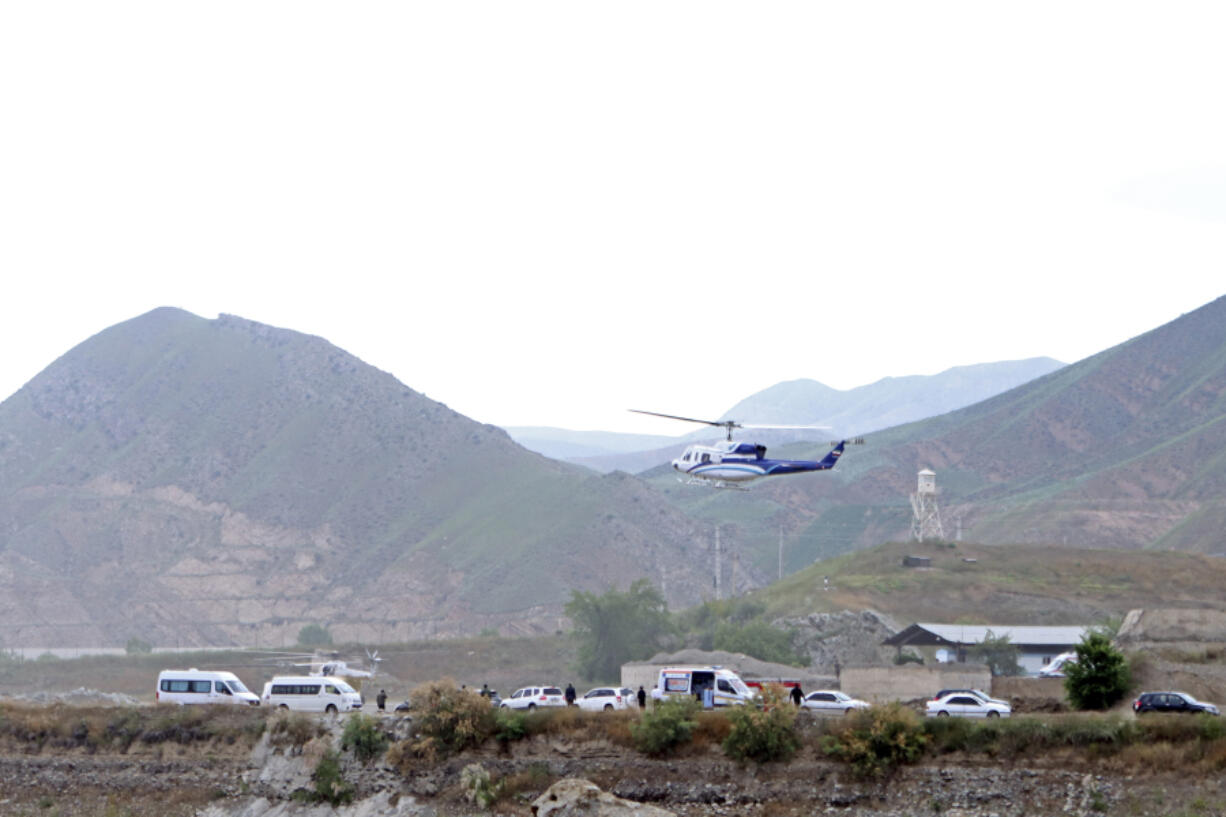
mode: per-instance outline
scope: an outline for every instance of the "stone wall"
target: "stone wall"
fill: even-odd
[[[895,666],[860,666],[842,668],[839,687],[849,695],[874,703],[881,703],[931,698],[941,688],[976,688],[987,691],[993,680],[987,666],[976,664],[947,664],[920,666],[907,664]]]
[[[1001,676],[991,678],[991,687],[988,691],[995,697],[1006,700],[1021,699],[1053,699],[1059,701],[1065,700],[1064,678],[1009,677]]]

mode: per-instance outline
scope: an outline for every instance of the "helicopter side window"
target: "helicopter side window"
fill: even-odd
[[[706,463],[710,462],[710,455],[706,453],[705,452],[702,456],[702,463]]]

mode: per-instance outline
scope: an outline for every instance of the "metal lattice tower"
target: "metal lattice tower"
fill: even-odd
[[[935,473],[927,468],[918,472],[917,492],[910,496],[913,511],[912,536],[915,541],[938,540],[945,539],[937,502],[937,490],[935,482]]]

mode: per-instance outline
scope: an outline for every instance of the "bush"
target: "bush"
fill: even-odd
[[[694,698],[683,696],[658,702],[635,723],[629,726],[635,749],[651,757],[665,756],[681,745],[689,742],[697,725],[696,717],[702,706]]]
[[[1123,698],[1131,682],[1130,668],[1122,653],[1113,647],[1109,639],[1101,633],[1089,632],[1076,648],[1077,661],[1065,665],[1065,689],[1071,704],[1078,709],[1104,710],[1112,706]]]
[[[352,801],[355,793],[355,787],[345,780],[341,771],[338,754],[332,751],[327,751],[321,757],[313,775],[315,791],[312,799],[316,802],[326,802],[335,807]]]
[[[486,698],[473,691],[459,690],[453,680],[445,679],[420,686],[411,695],[412,711],[416,721],[418,737],[411,747],[414,754],[420,757],[435,759],[478,746],[494,734],[497,727],[494,711]]]
[[[272,746],[280,748],[289,747],[300,748],[313,739],[326,734],[326,727],[317,719],[302,713],[279,710],[273,717],[269,730],[269,741]]]
[[[789,760],[800,747],[800,739],[795,726],[796,710],[789,704],[785,703],[785,697],[778,687],[771,685],[763,688],[764,709],[748,706],[733,707],[726,715],[731,724],[731,730],[722,744],[726,756],[739,761],[752,760],[759,763]]]
[[[343,732],[341,745],[343,750],[352,751],[358,760],[365,763],[383,754],[390,742],[388,737],[380,728],[377,720],[373,717],[357,713],[348,719]]]
[[[859,710],[846,719],[847,723],[841,725],[822,738],[821,749],[826,755],[850,764],[857,777],[880,777],[892,771],[897,765],[913,762],[919,758],[928,742],[928,738],[916,713],[896,702],[882,707],[875,706],[865,710]]]
[[[491,781],[490,773],[480,764],[474,763],[464,767],[461,773],[461,785],[469,802],[484,808],[491,806],[499,798],[499,787]]]
[[[495,716],[495,729],[494,736],[498,742],[504,746],[512,742],[521,740],[527,736],[527,714],[518,710],[504,709],[499,709]]]

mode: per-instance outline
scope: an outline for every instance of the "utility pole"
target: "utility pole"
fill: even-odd
[[[779,532],[778,559],[778,577],[780,581],[783,576],[783,527],[780,525]]]
[[[715,597],[717,601],[722,598],[721,591],[721,577],[722,567],[721,556],[720,533],[719,526],[716,524],[715,533]]]

